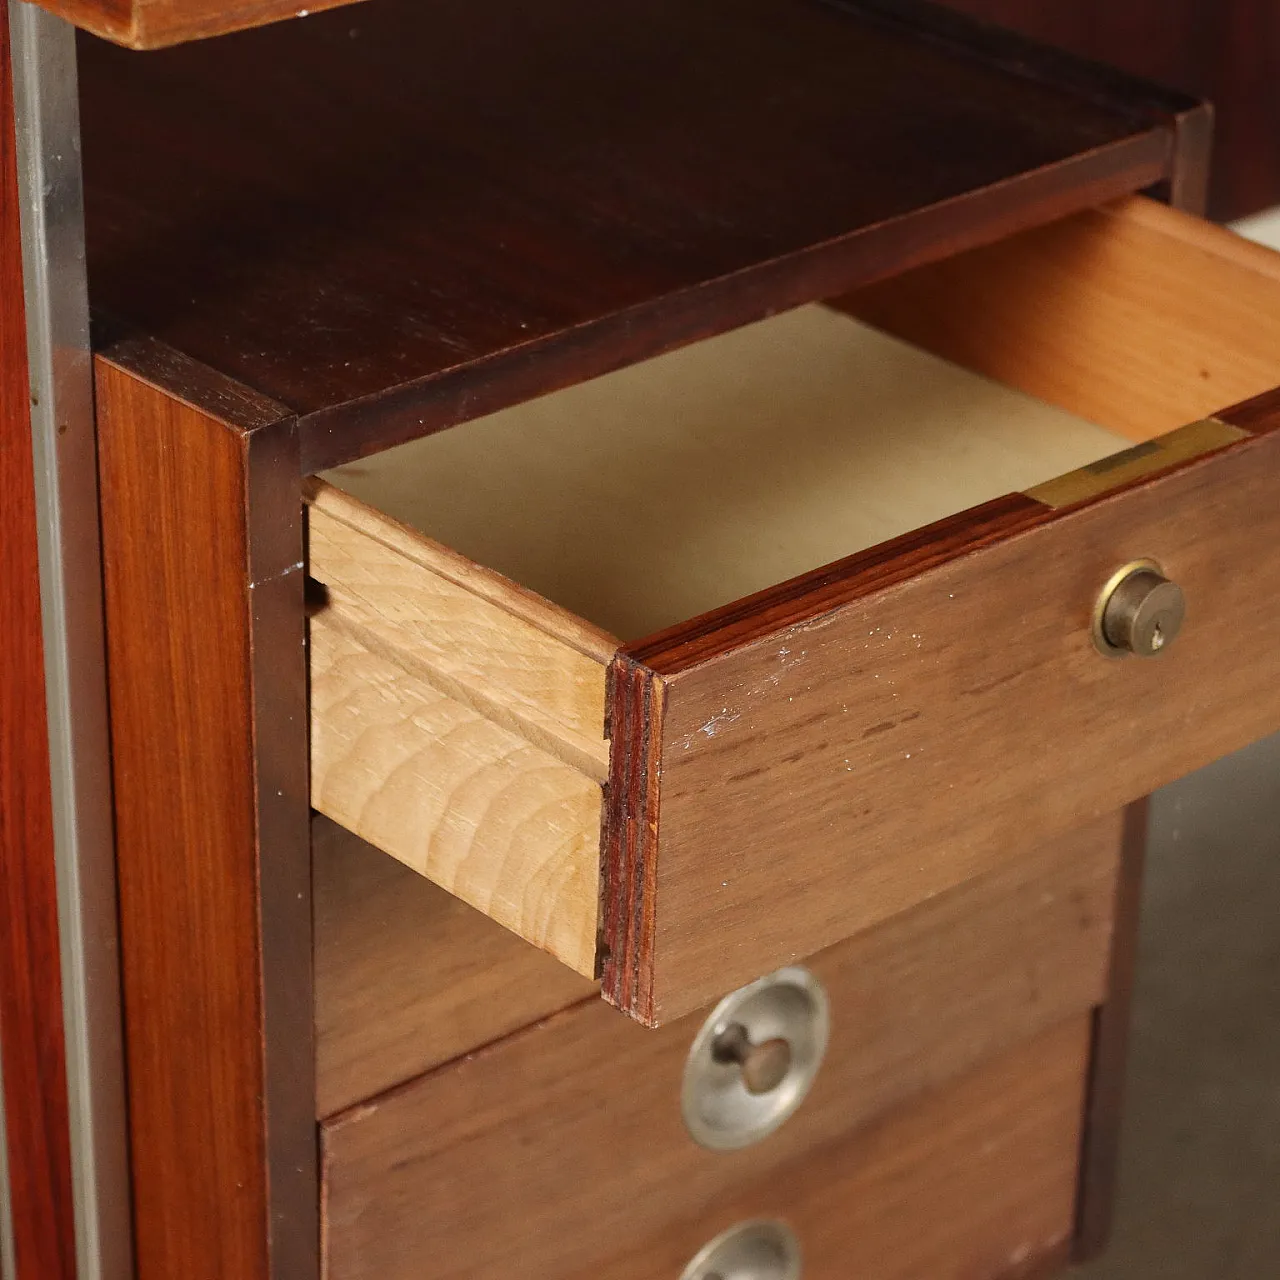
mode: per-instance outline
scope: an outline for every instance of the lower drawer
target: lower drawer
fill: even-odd
[[[326,1280],[508,1280],[515,1275],[547,1280],[674,1280],[706,1242],[738,1223],[758,1219],[783,1222],[799,1243],[806,1280],[970,1280],[1028,1274],[1065,1255],[1073,1223],[1091,1019],[1080,1014],[862,1129],[850,1132],[840,1090],[819,1086],[790,1123],[762,1145],[729,1154],[704,1151],[685,1136],[676,1102],[685,1049],[674,1029],[645,1035],[592,1001],[324,1125],[322,1132],[324,1265]]]
[[[312,825],[317,1115],[323,1118],[595,994],[596,986],[329,820],[315,815]]]
[[[805,1116],[828,1096],[846,1128],[863,1123],[907,1096],[937,1086],[985,1058],[1103,1000],[1122,826],[1119,815],[1109,815],[830,949],[807,962],[829,992],[832,1008],[831,1048]],[[340,827],[320,817],[314,826],[316,1031],[318,1116],[324,1120],[572,1005],[595,1005],[592,985]],[[669,1105],[669,1081],[647,1077],[647,1092],[637,1093],[636,1063],[680,1061],[705,1014],[694,1014],[649,1037],[597,1008],[570,1013],[615,1065],[605,1073],[619,1093],[658,1110]],[[535,1054],[544,1037],[527,1035],[497,1052],[517,1081],[526,1054]]]

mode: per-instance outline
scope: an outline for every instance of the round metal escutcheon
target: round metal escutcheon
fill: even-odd
[[[826,1049],[829,1032],[829,1011],[826,993],[812,973],[801,967],[787,967],[734,992],[716,1006],[696,1036],[685,1064],[682,1094],[682,1114],[689,1133],[700,1145],[712,1150],[734,1150],[757,1142],[772,1133],[797,1109],[813,1084]]]
[[[784,1223],[771,1221],[751,1221],[732,1227],[707,1244],[685,1268],[680,1280],[801,1280],[801,1256],[799,1244],[793,1232]]]

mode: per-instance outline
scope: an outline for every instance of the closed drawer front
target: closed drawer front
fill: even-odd
[[[635,1026],[592,997],[485,1045],[523,1003],[532,1017],[546,1010],[549,993],[528,978],[549,959],[510,939],[491,922],[333,827],[318,842],[317,996],[320,1097],[346,1108],[322,1117],[325,1259],[331,1280],[537,1275],[542,1278],[677,1276],[703,1244],[739,1221],[782,1219],[800,1240],[808,1278],[851,1275],[926,1280],[1012,1275],[1060,1254],[1072,1229],[1092,1007],[1104,997],[1121,820],[1111,816],[820,954],[806,966],[828,1001],[829,1038],[811,1088],[780,1127],[765,1135],[722,1126],[702,1141],[742,1140],[740,1149],[712,1150],[691,1138],[683,1112],[706,1080],[686,1067],[713,1016],[702,1010],[655,1032]],[[346,997],[370,977],[369,944],[332,927],[363,916],[383,919],[377,996],[368,1006]],[[494,982],[460,1002],[453,985],[482,962],[495,965]],[[744,1113],[750,1126],[786,1095],[764,1086]],[[413,1042],[426,1073],[402,1082],[405,1040]],[[389,894],[378,866],[392,867],[402,882]],[[359,1101],[360,1088],[396,1086]],[[798,1044],[816,1023],[804,1014]]]
[[[322,1119],[596,994],[595,985],[336,824],[315,816],[312,827],[317,1114]]]
[[[1280,725],[1280,690],[1266,672],[1280,566],[1279,440],[1267,415],[1225,409],[1280,384],[1280,272],[1275,255],[1165,208],[1134,198],[874,286],[838,306],[915,345],[908,348],[829,309],[806,309],[512,411],[353,467],[310,493],[310,572],[328,591],[312,622],[313,804],[585,976],[602,976],[604,994],[643,1022],[664,1023],[772,969],[910,908]],[[1147,558],[1186,593],[1184,631],[1156,660],[1103,656],[1092,639],[1099,593],[1118,568]]]
[[[685,1044],[672,1028],[645,1035],[593,1001],[326,1124],[322,1129],[324,1258],[327,1280],[505,1280],[514,1274],[557,1280],[675,1278],[705,1242],[737,1223],[757,1219],[783,1221],[799,1241],[806,1280],[970,1280],[1019,1275],[1063,1257],[1072,1230],[1090,1020],[1070,1020],[855,1132],[845,1124],[838,1090],[816,1091],[789,1124],[761,1146],[726,1154],[697,1148],[683,1132],[677,1103]]]
[[[1122,819],[1110,815],[825,951],[808,963],[828,991],[832,1009],[831,1047],[806,1113],[822,1109],[825,1095],[840,1112],[836,1128],[865,1122],[908,1096],[936,1087],[980,1060],[1102,1001],[1110,946]],[[595,1004],[593,986],[420,877],[322,818],[314,833],[318,1117],[327,1118],[572,1005]],[[647,1038],[618,1018],[617,1092],[631,1092],[643,1076],[635,1055]],[[663,1030],[665,1053],[680,1057],[705,1015],[703,1010]],[[665,1084],[650,1096],[655,1108],[671,1103]]]

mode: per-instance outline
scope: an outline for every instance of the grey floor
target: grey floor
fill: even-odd
[[[1277,735],[1168,788],[1153,801],[1115,1235],[1106,1257],[1073,1273],[1073,1280],[1280,1280],[1280,740]]]

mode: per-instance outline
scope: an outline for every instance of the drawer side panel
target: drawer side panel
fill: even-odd
[[[321,610],[310,624],[312,804],[315,808],[587,977],[595,971],[602,791],[601,783],[444,693],[383,654],[373,652]]]

